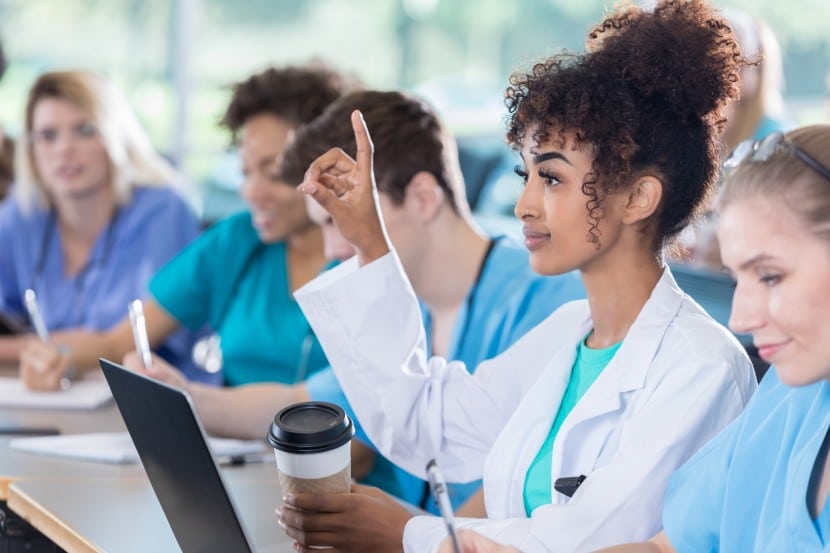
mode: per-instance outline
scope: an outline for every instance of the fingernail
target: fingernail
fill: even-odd
[[[291,494],[289,494],[283,497],[283,501],[285,504],[292,505],[294,504],[295,496]]]

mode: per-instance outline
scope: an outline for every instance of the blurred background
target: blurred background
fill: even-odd
[[[513,162],[501,139],[504,123],[503,89],[511,72],[562,49],[580,50],[591,23],[598,21],[611,2],[593,0],[0,0],[0,31],[10,66],[0,85],[0,123],[13,137],[20,127],[26,91],[40,71],[58,68],[89,68],[106,74],[123,87],[155,144],[183,170],[192,184],[194,205],[208,221],[236,208],[236,188],[240,180],[236,158],[230,153],[229,134],[216,124],[229,97],[228,85],[269,64],[299,63],[319,58],[358,77],[374,89],[402,88],[420,93],[433,103],[460,140],[471,202],[481,214],[509,212],[519,183],[511,174]],[[784,105],[787,119],[795,125],[830,120],[827,91],[830,68],[830,3],[825,0],[715,0],[717,6],[742,9],[766,21],[780,42],[784,72]]]

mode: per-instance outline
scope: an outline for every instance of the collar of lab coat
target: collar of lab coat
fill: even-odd
[[[587,301],[582,301],[582,310],[557,323],[569,323],[572,327],[562,345],[546,364],[538,379],[527,393],[497,439],[485,465],[486,500],[488,515],[494,518],[524,516],[523,491],[526,472],[550,430],[569,380],[579,341],[593,328]],[[684,297],[667,266],[614,357],[564,421],[555,439],[552,460],[553,475],[562,471],[563,452],[568,441],[570,430],[579,424],[620,409],[622,394],[643,388],[652,361],[670,324],[679,311]],[[581,440],[578,449],[597,460],[603,449],[608,432],[580,432],[575,438]],[[561,499],[554,494],[554,501]]]

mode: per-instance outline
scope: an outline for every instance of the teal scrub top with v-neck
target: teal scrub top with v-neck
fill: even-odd
[[[156,301],[181,324],[191,329],[200,329],[206,322],[220,335],[223,364],[222,373],[225,384],[232,386],[258,382],[294,383],[301,381],[327,365],[323,352],[291,292],[287,268],[287,248],[284,242],[265,244],[260,241],[247,211],[229,217],[217,223],[157,273],[150,283],[150,291]]]

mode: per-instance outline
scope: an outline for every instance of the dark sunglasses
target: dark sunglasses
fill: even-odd
[[[830,169],[786,137],[782,131],[776,131],[759,140],[747,140],[739,143],[727,160],[722,164],[727,171],[732,171],[744,163],[759,162],[765,161],[778,151],[784,150],[791,153],[804,163],[830,181]]]

